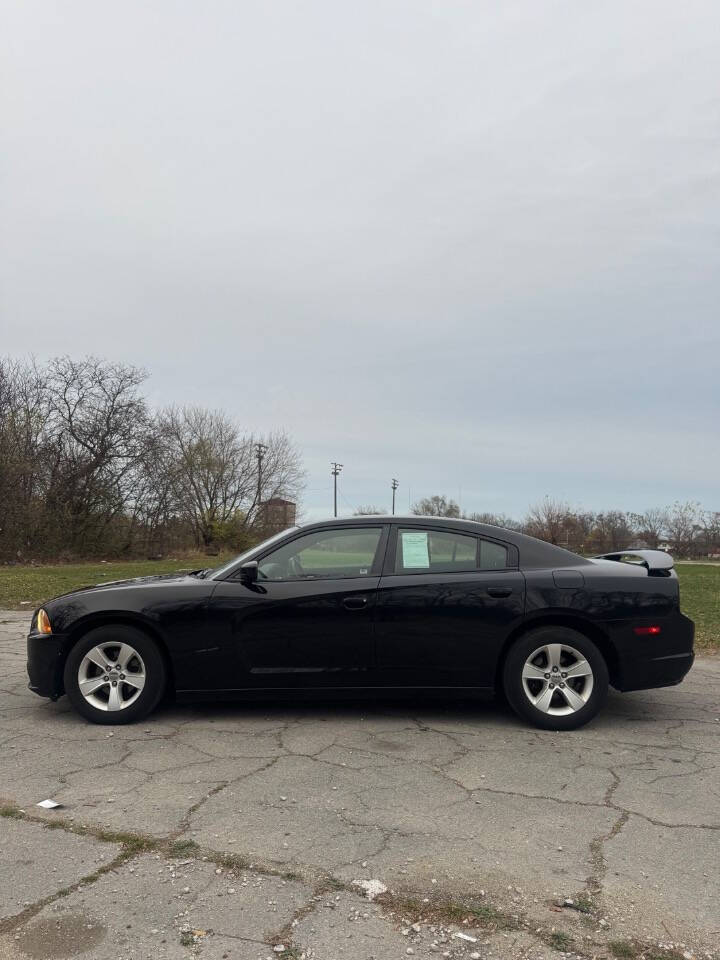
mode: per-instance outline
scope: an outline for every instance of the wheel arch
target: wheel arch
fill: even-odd
[[[579,616],[562,612],[547,611],[532,617],[517,626],[506,638],[497,660],[494,682],[495,692],[501,692],[503,688],[503,672],[505,661],[512,646],[521,637],[536,628],[552,626],[561,626],[574,629],[595,643],[606,662],[611,685],[618,674],[619,665],[616,651],[607,634],[595,623]]]
[[[62,677],[65,663],[71,650],[82,637],[92,630],[103,626],[120,625],[132,627],[144,633],[156,643],[163,658],[166,670],[167,693],[175,693],[175,677],[172,660],[165,639],[157,628],[145,619],[126,611],[102,611],[88,616],[77,622],[68,632],[61,664],[59,666],[59,676]]]

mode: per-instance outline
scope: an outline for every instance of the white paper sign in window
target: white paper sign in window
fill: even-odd
[[[402,564],[405,569],[429,569],[430,565],[428,542],[428,532],[412,532],[404,531],[401,533],[402,543]]]

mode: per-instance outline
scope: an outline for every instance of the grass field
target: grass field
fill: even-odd
[[[63,593],[88,585],[142,576],[218,566],[230,559],[230,555],[209,557],[202,555],[188,556],[173,560],[121,562],[93,562],[78,564],[63,564],[39,566],[0,566],[0,609],[25,609],[32,610],[43,601]]]
[[[696,646],[700,649],[720,651],[720,564],[680,563],[677,567],[680,584],[681,609],[696,623]]]
[[[198,555],[175,560],[70,564],[39,566],[0,566],[0,609],[25,609],[29,612],[46,599],[85,585],[139,576],[222,565],[229,558]],[[680,580],[682,610],[695,621],[698,649],[720,651],[720,564],[680,564],[677,569]],[[334,555],[334,562],[338,562],[339,555]]]

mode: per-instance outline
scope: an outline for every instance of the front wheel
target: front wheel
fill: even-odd
[[[606,699],[608,688],[608,673],[605,660],[595,644],[584,635],[570,628],[549,626],[535,629],[520,637],[511,647],[504,665],[503,684],[508,701],[518,714],[540,728],[556,730],[570,730],[583,726],[597,714]]]
[[[65,691],[76,710],[90,721],[100,724],[127,724],[145,717],[155,708],[165,689],[166,675],[164,660],[155,642],[143,632],[127,625],[107,625],[91,630],[77,642],[70,652],[64,668]]]

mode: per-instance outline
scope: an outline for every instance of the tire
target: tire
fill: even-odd
[[[607,665],[597,646],[588,638],[576,630],[559,626],[548,626],[534,629],[518,638],[509,651],[503,668],[503,685],[508,701],[518,715],[540,728],[551,730],[574,730],[589,722],[598,712],[606,700],[609,683]]]
[[[166,671],[164,659],[156,643],[145,633],[133,627],[118,624],[99,627],[90,631],[79,640],[70,651],[64,669],[64,686],[69,699],[77,712],[93,723],[108,725],[128,724],[146,717],[157,705],[163,694],[166,684]]]

